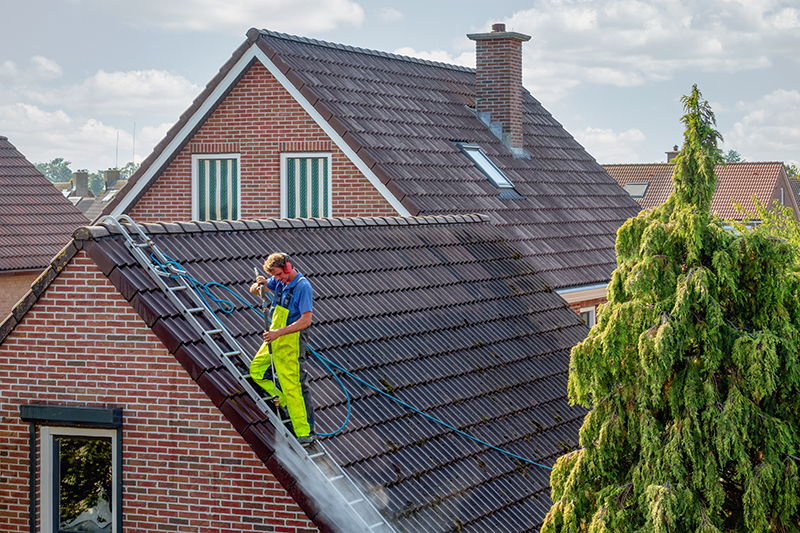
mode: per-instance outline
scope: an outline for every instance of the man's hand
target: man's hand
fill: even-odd
[[[251,286],[249,290],[251,294],[256,295],[260,295],[260,291],[263,286],[266,290],[266,285],[267,279],[263,276],[257,276],[255,283]]]
[[[282,330],[285,328],[281,328],[277,330],[270,330],[264,331],[263,336],[264,341],[269,344],[270,343],[278,338],[283,335]]]

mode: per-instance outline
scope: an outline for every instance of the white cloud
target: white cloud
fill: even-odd
[[[638,129],[631,129],[621,132],[617,132],[611,129],[594,128],[588,127],[575,133],[575,137],[581,145],[601,163],[622,163],[636,161],[640,159],[637,149],[645,142],[646,138],[643,132]]]
[[[48,91],[37,96],[41,103],[64,106],[74,109],[87,109],[93,114],[131,115],[142,112],[153,114],[164,114],[177,116],[190,105],[193,99],[201,92],[201,88],[183,77],[160,70],[144,70],[121,72],[107,72],[100,70],[93,76],[76,85]]]
[[[30,59],[34,66],[34,72],[40,77],[46,79],[51,79],[59,77],[63,74],[62,68],[54,61],[42,56],[34,56]]]
[[[701,3],[687,3],[681,0],[540,0],[534,8],[517,12],[504,21],[508,30],[532,35],[532,39],[523,45],[524,84],[535,95],[546,101],[564,97],[565,90],[584,83],[602,84],[620,87],[640,86],[671,79],[684,72],[717,72],[734,73],[770,67],[778,56],[797,62],[797,51],[800,47],[800,9],[785,7],[781,0],[761,0],[753,3],[724,0],[707,0]],[[485,23],[485,29],[496,19]]]
[[[398,22],[404,20],[404,15],[399,11],[390,7],[382,7],[379,13],[379,17],[381,21],[388,22]]]
[[[135,2],[128,0],[87,0],[100,9],[110,10],[134,26],[158,29],[171,32],[204,32],[230,34],[243,37],[249,27],[265,28],[294,33],[305,34],[330,30],[343,25],[359,26],[364,18],[363,8],[352,0],[143,0]]]
[[[0,76],[14,77],[18,74],[18,70],[17,66],[14,62],[10,60],[5,60],[0,66]]]
[[[402,47],[394,50],[395,54],[413,57],[421,59],[459,65],[474,68],[475,66],[475,51],[465,52],[457,56],[452,56],[449,52],[442,50],[422,51],[418,51],[410,47]]]
[[[776,90],[751,103],[738,103],[736,108],[747,109],[747,113],[742,120],[736,122],[729,132],[724,132],[725,146],[737,150],[748,160],[757,159],[750,154],[759,154],[760,159],[768,159],[781,160],[781,154],[790,154],[800,158],[800,92],[796,90]]]

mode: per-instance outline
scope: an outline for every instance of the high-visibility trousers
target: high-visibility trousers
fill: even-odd
[[[250,374],[253,380],[273,396],[277,395],[281,406],[288,411],[296,437],[307,437],[312,433],[314,424],[313,407],[305,364],[307,359],[306,350],[308,335],[306,330],[281,336],[270,344],[264,342],[250,365]],[[289,310],[281,306],[275,306],[270,330],[276,330],[286,325]],[[270,366],[270,347],[277,380],[277,389],[272,380],[272,372]]]

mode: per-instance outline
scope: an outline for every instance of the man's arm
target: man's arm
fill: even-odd
[[[312,311],[307,311],[309,312],[302,313],[300,318],[296,321],[282,328],[275,330],[269,330],[264,332],[263,337],[265,342],[269,343],[284,335],[290,334],[307,328],[312,323]]]

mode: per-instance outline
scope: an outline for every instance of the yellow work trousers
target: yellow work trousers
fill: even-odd
[[[288,411],[296,437],[306,437],[310,435],[313,422],[313,407],[309,405],[308,410],[306,404],[311,402],[307,382],[307,376],[301,356],[304,360],[306,345],[300,346],[301,332],[295,332],[280,337],[270,344],[263,343],[250,366],[250,374],[253,380],[273,396],[277,395],[281,406]],[[281,306],[275,306],[270,330],[275,330],[286,326],[288,310]],[[272,351],[272,358],[278,383],[277,388],[271,379],[270,362],[270,347]]]

